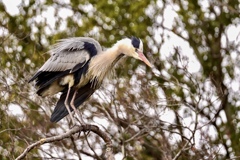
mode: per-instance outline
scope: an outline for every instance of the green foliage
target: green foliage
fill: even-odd
[[[128,160],[137,159],[153,160],[158,159],[172,159],[180,153],[178,159],[230,159],[240,155],[239,146],[239,95],[230,83],[238,81],[239,75],[239,44],[228,39],[227,30],[233,26],[239,26],[239,1],[235,0],[227,1],[214,0],[206,3],[197,0],[157,1],[144,1],[136,0],[129,2],[121,0],[98,1],[94,0],[84,1],[72,0],[68,3],[57,1],[47,0],[43,2],[30,0],[21,2],[18,7],[19,11],[18,15],[13,15],[7,11],[6,6],[0,2],[0,90],[0,159],[14,159],[30,144],[42,138],[58,134],[68,130],[69,124],[68,118],[57,124],[50,123],[49,118],[57,97],[41,98],[36,95],[32,84],[27,84],[28,80],[34,73],[47,59],[50,45],[63,38],[78,36],[89,36],[94,38],[106,47],[110,47],[118,40],[124,37],[133,35],[141,38],[144,42],[144,51],[154,64],[154,69],[147,68],[138,60],[128,59],[116,69],[115,77],[107,82],[94,97],[85,104],[82,110],[84,117],[89,123],[98,124],[97,117],[105,120],[110,124],[101,126],[112,138],[115,154],[120,153]],[[63,141],[49,145],[49,149],[42,147],[28,153],[27,159],[40,158],[38,159],[55,158],[66,159],[79,156],[76,152],[98,159],[96,155],[92,154],[91,149],[99,149],[103,144],[99,137],[90,135],[91,143],[91,148],[83,135],[76,143],[78,148],[74,148],[73,141]],[[190,73],[189,68],[189,53],[183,55],[184,49],[176,42],[170,51],[165,51],[163,46],[169,41],[172,34],[188,44],[200,68],[198,72]],[[166,12],[172,6],[177,14],[171,27],[165,26]],[[171,119],[163,120],[162,116],[167,112],[172,113]],[[23,114],[15,114],[10,108],[19,109]],[[208,130],[213,129],[216,136],[212,136]],[[53,20],[50,14],[45,16],[53,10]],[[104,151],[98,155],[103,158]],[[195,141],[201,134],[201,140]]]

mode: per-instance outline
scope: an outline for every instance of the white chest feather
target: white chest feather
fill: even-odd
[[[101,53],[93,58],[90,63],[88,71],[88,75],[87,73],[86,78],[91,80],[95,78],[100,82],[102,82],[105,77],[111,72],[113,65],[113,63],[119,55],[118,50],[115,48],[113,48],[108,50],[103,53]]]

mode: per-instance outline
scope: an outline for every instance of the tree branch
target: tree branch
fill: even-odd
[[[107,160],[113,160],[115,159],[113,155],[113,151],[111,139],[109,138],[107,134],[100,130],[97,126],[93,125],[84,125],[82,126],[75,126],[71,129],[65,133],[57,136],[53,136],[48,138],[44,138],[28,146],[21,155],[16,158],[16,160],[19,160],[25,158],[28,153],[33,149],[36,147],[46,143],[51,143],[53,142],[62,140],[66,138],[70,138],[73,134],[81,132],[86,132],[91,131],[93,132],[102,138],[106,144],[106,151],[105,156]]]
[[[180,156],[182,153],[186,148],[189,143],[189,141],[187,141],[183,147],[181,147],[183,148],[179,150],[179,151],[173,159],[173,160],[177,160]]]

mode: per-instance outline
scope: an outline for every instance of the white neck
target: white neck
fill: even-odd
[[[113,66],[113,63],[120,54],[123,53],[121,48],[124,47],[118,43],[116,43],[113,47],[106,50],[101,53],[98,54],[94,57],[92,59],[89,66],[89,72],[87,72],[91,75],[88,75],[92,78],[96,77],[100,81],[102,81],[104,78],[111,70]]]

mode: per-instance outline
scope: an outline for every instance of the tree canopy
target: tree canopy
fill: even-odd
[[[50,122],[50,116],[59,95],[47,98],[40,97],[35,94],[36,90],[33,85],[27,83],[29,79],[35,72],[49,57],[48,51],[50,47],[60,39],[69,37],[86,36],[94,38],[99,41],[102,46],[110,47],[117,41],[124,37],[133,35],[142,39],[144,43],[144,53],[154,65],[153,69],[149,68],[139,61],[129,58],[118,67],[112,78],[106,80],[103,86],[80,108],[84,119],[90,124],[97,125],[104,132],[110,136],[113,144],[113,152],[116,158],[157,160],[184,159],[235,159],[240,157],[239,143],[240,137],[239,125],[240,121],[240,97],[239,92],[240,62],[240,5],[238,0],[214,0],[210,1],[184,0],[176,0],[164,1],[158,0],[144,1],[136,0],[127,2],[122,0],[99,1],[95,0],[83,1],[60,1],[54,0],[36,1],[20,1],[15,12],[9,8],[10,3],[0,1],[0,104],[0,159],[15,159],[30,144],[47,137],[61,134],[69,130],[70,119],[68,117],[56,124]],[[55,159],[103,159],[105,152],[104,142],[97,135],[90,133],[86,135],[74,135],[70,138],[40,146],[27,154],[27,159],[37,158],[42,159],[50,158]]]

